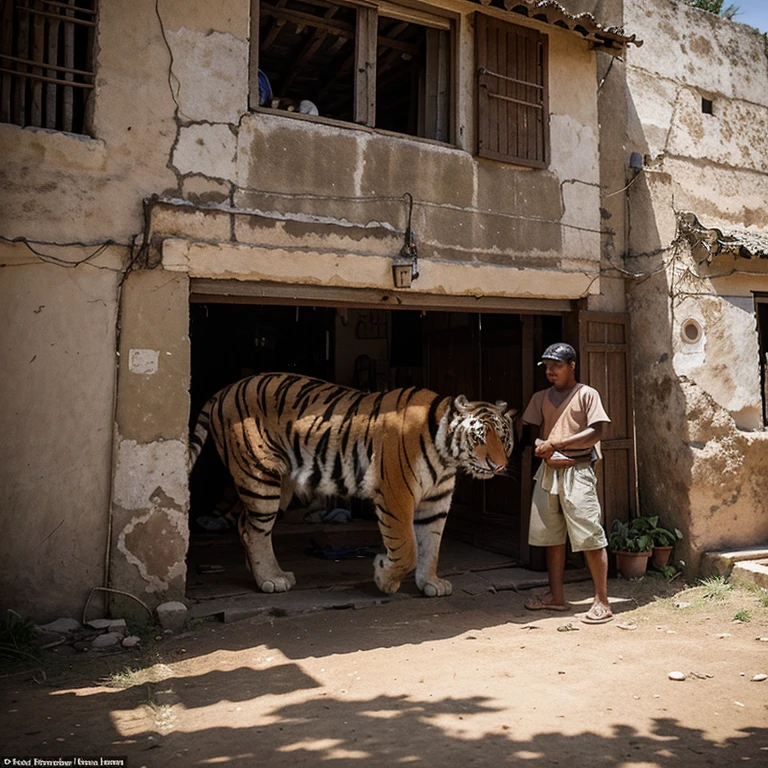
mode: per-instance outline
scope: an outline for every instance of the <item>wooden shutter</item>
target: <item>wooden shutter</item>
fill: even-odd
[[[477,77],[477,114],[478,156],[536,167],[546,167],[549,155],[548,148],[549,119],[548,108],[547,37],[536,30],[516,25],[479,13],[475,16]]]
[[[614,519],[625,521],[637,514],[637,485],[636,480],[633,387],[629,338],[629,315],[592,312],[579,312],[579,342],[580,380],[598,390],[611,422],[605,432],[601,445],[604,459],[595,466],[598,477],[600,498],[606,531],[610,531]]]

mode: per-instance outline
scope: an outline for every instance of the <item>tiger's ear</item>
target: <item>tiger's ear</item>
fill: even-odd
[[[464,413],[469,410],[471,410],[471,404],[465,395],[461,394],[456,397],[454,401],[456,408],[459,412]]]
[[[508,405],[506,401],[498,400],[495,402],[495,406],[500,412],[504,413],[507,409]]]

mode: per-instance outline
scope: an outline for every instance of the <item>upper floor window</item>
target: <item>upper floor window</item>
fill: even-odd
[[[387,3],[374,5],[322,0],[252,0],[251,105],[306,113],[446,142],[451,141],[451,21],[447,18]]]
[[[93,53],[96,24],[97,0],[0,0],[0,122],[80,133],[86,133],[86,109],[89,95],[94,86],[94,68]]]
[[[476,17],[476,59],[478,75],[477,113],[478,156],[534,167],[546,167],[549,160],[548,76],[547,67],[547,37],[534,29],[520,26],[478,13]]]

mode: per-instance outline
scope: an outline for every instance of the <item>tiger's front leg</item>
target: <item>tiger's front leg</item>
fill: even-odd
[[[416,584],[426,597],[448,596],[452,594],[452,586],[449,580],[438,578],[437,570],[441,540],[453,492],[448,492],[447,497],[441,494],[439,498],[425,499],[420,503],[415,512],[414,525],[417,547]]]
[[[239,520],[240,539],[245,549],[247,560],[258,587],[263,593],[287,592],[296,582],[294,573],[281,570],[274,555],[271,533],[278,514],[280,502],[279,485],[275,497],[261,487],[258,493],[238,486],[238,493],[243,504],[244,509]]]

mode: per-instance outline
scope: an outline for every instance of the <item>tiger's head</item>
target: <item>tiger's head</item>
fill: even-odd
[[[449,448],[452,458],[470,475],[479,479],[488,479],[506,469],[508,458],[514,446],[514,435],[513,418],[516,411],[508,408],[507,403],[499,400],[494,404],[481,401],[469,401],[463,394],[454,399],[452,417],[448,425],[449,441]]]

